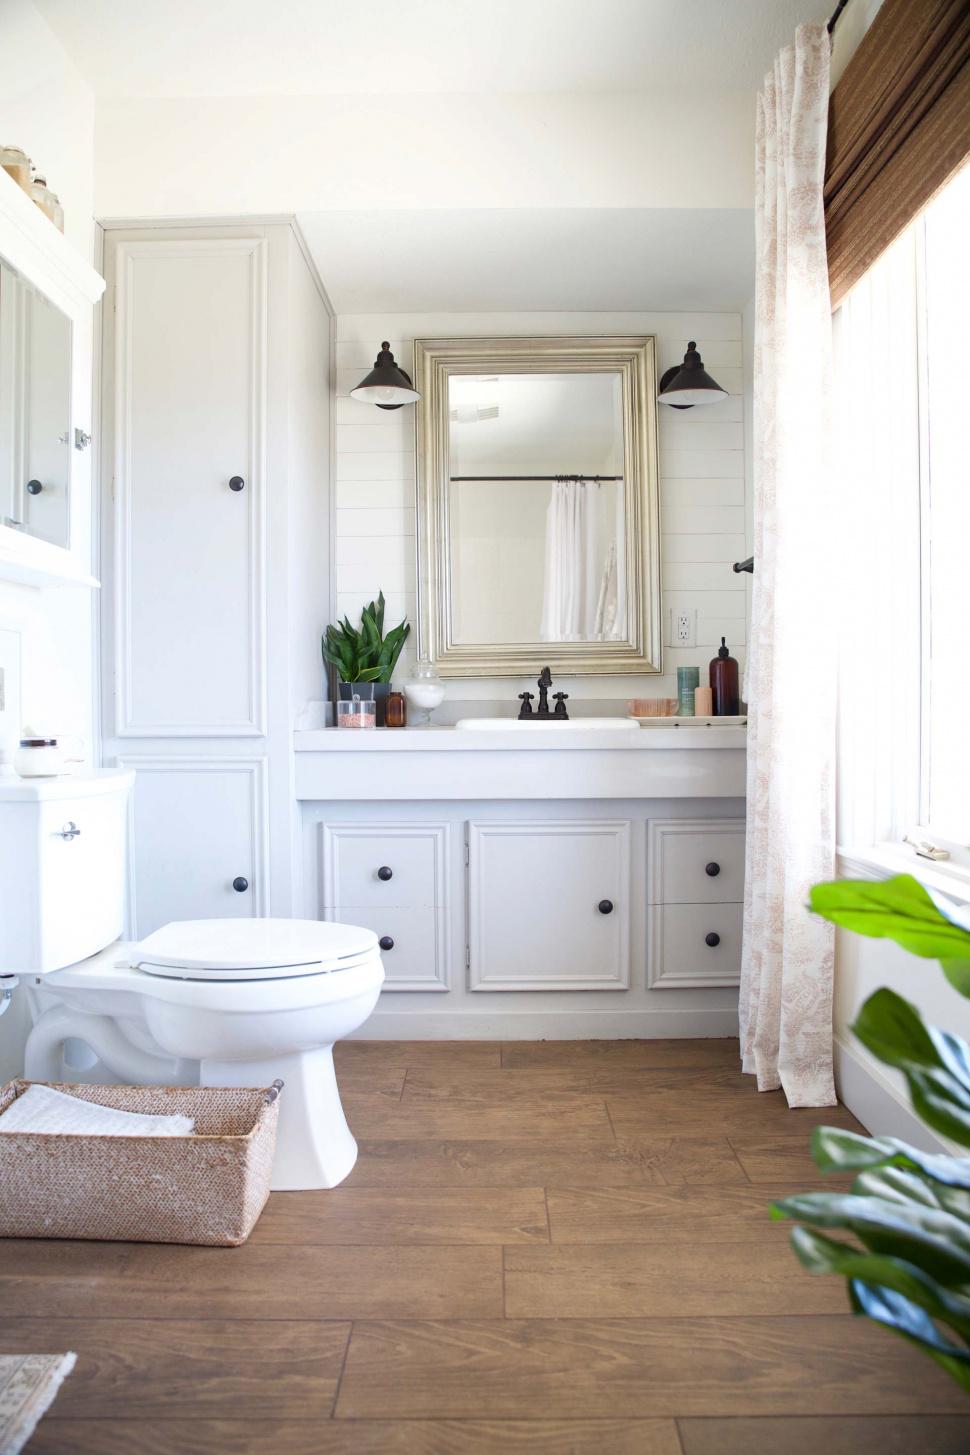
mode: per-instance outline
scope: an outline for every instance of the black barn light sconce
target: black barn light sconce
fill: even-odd
[[[351,398],[389,410],[418,402],[421,396],[413,387],[410,376],[396,364],[388,342],[384,341],[371,372],[350,393]]]
[[[671,407],[684,409],[692,407],[696,404],[713,403],[727,397],[727,391],[717,384],[705,370],[695,342],[690,340],[682,365],[674,365],[661,376],[658,397],[658,401]]]

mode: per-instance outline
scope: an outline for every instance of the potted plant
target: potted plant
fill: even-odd
[[[385,597],[381,591],[378,598],[362,608],[360,629],[353,628],[346,616],[336,625],[329,625],[321,640],[323,659],[334,668],[337,676],[339,697],[346,701],[356,696],[377,701],[377,726],[384,726],[386,701],[394,669],[410,630],[407,618],[384,634]]]
[[[970,1157],[925,1152],[893,1137],[866,1137],[838,1128],[816,1127],[812,1147],[815,1162],[823,1171],[856,1172],[851,1192],[815,1193],[787,1197],[774,1204],[772,1216],[796,1219],[802,1224],[791,1233],[794,1251],[809,1272],[844,1276],[852,1310],[899,1334],[939,1364],[970,1394]],[[950,1033],[924,1025],[915,1006],[885,987],[865,1001],[851,1029],[875,1058],[903,1073],[914,1111],[923,1123],[959,1147],[970,1148],[970,1045]],[[884,882],[843,881],[818,885],[811,891],[811,909],[837,925],[869,937],[890,938],[915,955],[940,961],[945,976],[960,994],[970,999],[970,913],[943,901],[945,908],[913,876],[901,875]]]

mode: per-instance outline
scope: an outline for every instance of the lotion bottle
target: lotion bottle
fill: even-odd
[[[709,677],[713,700],[713,712],[715,716],[734,716],[739,714],[740,708],[739,683],[739,666],[737,660],[731,656],[724,637],[722,637],[718,655],[710,661]]]

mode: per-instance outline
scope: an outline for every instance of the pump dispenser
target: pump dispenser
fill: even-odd
[[[726,645],[726,639],[722,637],[718,655],[710,661],[709,678],[713,699],[713,712],[715,716],[734,716],[739,714],[740,708],[739,683],[739,666],[737,660],[732,657]]]

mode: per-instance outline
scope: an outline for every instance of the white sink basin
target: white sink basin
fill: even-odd
[[[572,731],[630,730],[636,732],[640,731],[638,722],[626,717],[597,717],[555,721],[554,719],[522,720],[507,718],[464,718],[455,723],[458,730],[478,730],[504,732],[514,732],[528,734],[547,729],[551,733],[567,734]]]

